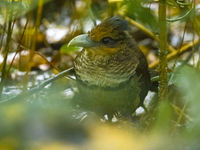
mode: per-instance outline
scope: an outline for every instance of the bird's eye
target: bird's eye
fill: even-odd
[[[110,37],[106,37],[101,40],[103,44],[108,45],[110,45],[114,44],[114,39],[113,39]]]

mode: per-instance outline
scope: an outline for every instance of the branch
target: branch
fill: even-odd
[[[17,101],[22,100],[28,97],[29,97],[34,94],[40,91],[46,86],[51,83],[65,76],[68,76],[68,78],[71,79],[73,78],[69,77],[71,75],[75,72],[74,71],[73,68],[69,68],[69,69],[63,71],[53,77],[52,77],[49,79],[48,79],[39,85],[38,86],[26,91],[19,94],[18,95],[8,99],[2,100],[1,99],[0,104],[11,102],[12,103],[13,101]]]
[[[160,42],[160,39],[157,37],[159,36],[157,36],[152,32],[144,26],[141,24],[126,16],[123,16],[121,13],[120,15],[124,17],[124,19],[130,23],[131,24],[137,27],[148,35],[152,38],[158,42]],[[172,52],[176,51],[176,49],[172,47],[172,46],[168,44],[168,50]]]
[[[173,59],[174,58],[175,58],[180,55],[189,50],[191,50],[189,49],[200,42],[200,39],[197,40],[193,42],[190,42],[190,43],[182,47],[181,49],[174,52],[171,52],[171,53],[167,55],[167,59],[168,61]],[[159,65],[160,61],[161,60],[158,60],[154,62],[149,65],[149,68],[153,69],[157,67]]]

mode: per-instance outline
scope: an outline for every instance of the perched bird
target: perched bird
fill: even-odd
[[[151,84],[150,77],[148,69],[148,65],[145,57],[138,47],[132,36],[130,34],[130,28],[127,22],[119,17],[117,16],[105,20],[100,24],[95,27],[90,31],[86,34],[80,35],[74,38],[69,42],[69,46],[76,46],[83,47],[82,51],[79,54],[75,59],[74,63],[74,67],[75,75],[77,79],[78,87],[78,95],[75,101],[83,108],[91,111],[95,112],[100,115],[104,115],[107,114],[111,119],[113,115],[117,116],[128,117],[132,115],[139,106],[143,106],[143,102],[150,88]]]

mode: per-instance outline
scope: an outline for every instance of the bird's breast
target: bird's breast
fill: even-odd
[[[115,87],[124,82],[128,81],[135,73],[136,64],[131,61],[122,60],[120,61],[116,59],[109,56],[104,56],[98,55],[94,57],[95,56],[91,56],[85,51],[84,51],[75,59],[74,66],[77,77],[78,78],[82,81],[90,85],[96,85],[102,87]]]

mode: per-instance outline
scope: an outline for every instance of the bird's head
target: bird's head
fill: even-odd
[[[75,46],[82,47],[88,51],[95,54],[107,55],[115,53],[121,49],[122,49],[123,43],[129,38],[128,34],[129,28],[128,23],[124,20],[117,16],[118,17],[115,17],[109,18],[105,20],[100,24],[95,27],[90,31],[86,34],[83,34],[76,37],[71,40],[68,45],[71,46]]]

